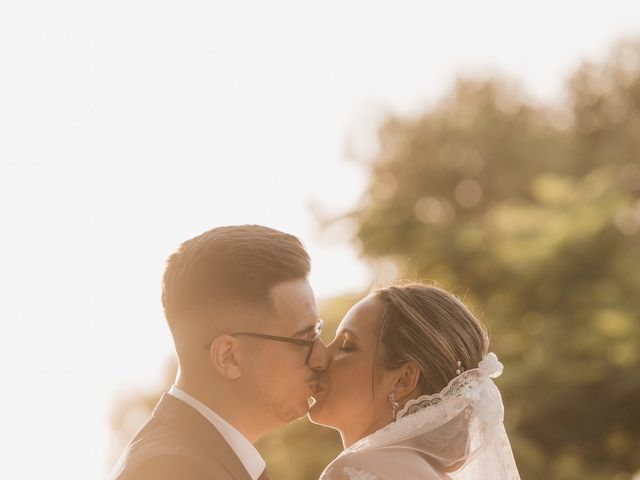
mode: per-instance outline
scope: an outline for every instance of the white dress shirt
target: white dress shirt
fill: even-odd
[[[168,393],[177,398],[183,401],[196,410],[208,420],[219,432],[224,438],[238,457],[253,480],[257,480],[265,469],[266,463],[259,453],[249,440],[236,429],[203,403],[174,385],[172,385]]]

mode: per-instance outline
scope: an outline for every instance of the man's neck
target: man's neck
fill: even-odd
[[[215,386],[210,384],[206,385],[202,382],[192,381],[184,375],[179,374],[175,383],[178,388],[204,404],[238,431],[253,444],[270,430],[260,420],[261,415],[255,409],[255,404],[245,400],[238,395],[221,385]]]

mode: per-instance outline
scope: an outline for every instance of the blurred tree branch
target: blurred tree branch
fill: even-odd
[[[506,364],[506,372],[498,381],[505,398],[507,423],[523,478],[601,480],[613,478],[623,480],[640,470],[640,319],[640,42],[620,42],[602,64],[584,63],[568,81],[567,101],[552,108],[531,104],[519,89],[503,80],[460,79],[445,99],[415,119],[389,115],[378,132],[379,151],[374,158],[361,159],[371,168],[371,181],[358,207],[338,217],[357,224],[353,238],[365,258],[391,260],[405,277],[435,280],[461,294],[491,326],[493,348]],[[258,444],[275,479],[313,479],[339,450],[337,435],[301,420],[264,438]],[[135,397],[115,409],[112,421],[118,444],[124,443],[146,417],[164,389]],[[344,296],[322,306],[328,333],[358,296]],[[323,218],[325,229],[332,224]]]

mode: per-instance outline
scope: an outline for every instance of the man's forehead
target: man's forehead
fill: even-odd
[[[313,292],[310,286],[306,280],[296,280],[278,284],[272,289],[271,294],[272,303],[278,318],[287,323],[291,323],[292,326],[303,325],[316,322],[318,318],[318,312]]]
[[[278,307],[285,308],[296,308],[307,307],[315,304],[315,298],[312,290],[306,279],[300,279],[280,283],[274,286],[271,290],[270,294],[273,304]]]

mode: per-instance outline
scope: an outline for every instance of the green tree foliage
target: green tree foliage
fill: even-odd
[[[640,44],[626,43],[618,45],[604,63],[582,65],[569,80],[566,102],[549,108],[525,101],[523,93],[504,80],[460,80],[439,104],[413,119],[390,115],[379,130],[379,151],[375,158],[363,159],[372,172],[370,184],[357,210],[350,215],[358,225],[356,242],[367,259],[392,259],[406,278],[433,280],[459,294],[490,326],[493,349],[506,365],[504,375],[497,380],[505,399],[507,424],[523,479],[627,480],[640,469],[640,246]],[[281,480],[313,480],[341,448],[337,434],[302,419],[268,435],[257,444],[274,478]],[[114,450],[118,450],[143,421],[176,374],[174,362],[161,389],[126,399],[113,410]],[[321,305],[327,340],[331,338],[338,320],[361,295],[344,295]]]
[[[368,160],[373,176],[360,208],[352,214],[358,225],[357,239],[365,257],[394,259],[405,277],[437,280],[473,304],[492,330],[492,346],[507,366],[500,383],[507,407],[507,422],[523,478],[590,479],[628,478],[640,468],[640,327],[638,319],[640,308],[640,44],[624,43],[615,48],[606,63],[583,65],[569,81],[567,102],[552,109],[526,103],[521,93],[503,81],[460,80],[446,100],[416,118],[388,117],[379,130],[379,153]]]

